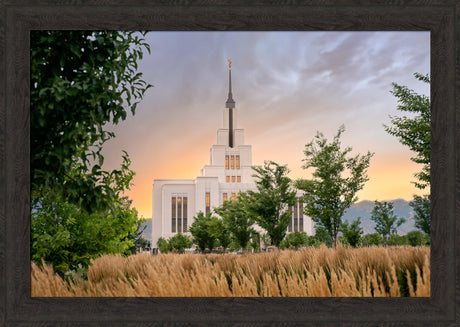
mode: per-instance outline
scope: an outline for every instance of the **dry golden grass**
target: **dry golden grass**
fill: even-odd
[[[67,296],[88,297],[253,297],[362,297],[407,296],[426,297],[430,296],[430,247],[388,247],[350,248],[339,246],[334,250],[323,246],[319,248],[305,248],[298,251],[287,250],[267,253],[245,254],[241,256],[230,254],[161,254],[154,256],[147,254],[139,254],[127,257],[116,256],[102,256],[94,261],[88,272],[88,280],[71,283],[67,283],[53,272],[52,268],[45,265],[41,268],[32,262],[32,297],[50,297]]]

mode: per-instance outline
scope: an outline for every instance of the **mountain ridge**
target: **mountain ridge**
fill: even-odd
[[[371,219],[371,214],[375,201],[367,200],[362,200],[353,204],[352,204],[350,208],[346,210],[342,218],[342,219],[351,223],[351,222],[361,216],[361,226],[363,229],[363,234],[370,234],[375,233],[375,223]],[[411,231],[416,230],[415,223],[413,218],[414,212],[408,201],[401,198],[382,201],[379,202],[391,202],[394,206],[394,213],[397,217],[406,219],[406,222],[397,228],[397,233],[400,235],[406,234]]]

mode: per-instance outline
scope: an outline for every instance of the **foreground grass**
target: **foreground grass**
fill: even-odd
[[[247,254],[240,256],[229,254],[162,254],[155,256],[140,254],[127,257],[115,256],[102,256],[94,261],[88,272],[88,280],[82,280],[69,284],[55,274],[50,266],[39,267],[32,262],[32,297],[65,297],[69,296],[86,297],[252,297],[356,297],[409,296],[426,297],[430,296],[430,247],[388,247],[348,248],[340,246],[333,250],[323,246],[319,248],[307,248],[296,251],[289,250],[266,253]]]

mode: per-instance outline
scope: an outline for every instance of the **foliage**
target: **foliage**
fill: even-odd
[[[398,227],[405,222],[405,219],[403,218],[398,219],[398,217],[394,215],[393,211],[394,205],[390,202],[384,202],[374,201],[374,207],[371,213],[371,218],[376,224],[375,231],[381,235],[386,244],[389,236],[396,234]]]
[[[371,233],[373,234],[365,234],[362,238],[362,245],[366,246],[375,245],[379,245],[384,243],[384,239],[383,238],[380,234],[376,233]]]
[[[126,33],[110,31],[32,31],[31,36],[31,183],[34,198],[39,198],[50,189],[64,197],[67,201],[83,207],[89,211],[104,209],[111,206],[115,193],[105,182],[105,173],[101,169],[104,159],[101,153],[102,143],[115,136],[103,128],[105,124],[110,123],[116,124],[127,117],[127,107],[134,115],[136,106],[150,85],[141,79],[142,74],[137,72],[137,59],[142,59],[143,49],[150,51],[148,44],[133,32]]]
[[[332,247],[332,239],[330,235],[326,229],[322,226],[317,224],[316,226],[315,224],[315,236],[314,236],[318,242],[323,243],[328,247]]]
[[[305,145],[305,150],[304,169],[315,168],[312,180],[298,180],[296,184],[298,188],[304,191],[304,213],[312,218],[315,223],[325,228],[329,234],[335,248],[337,236],[342,224],[341,218],[345,210],[349,208],[353,203],[357,201],[356,193],[363,188],[364,184],[368,179],[366,170],[369,166],[369,161],[373,154],[369,152],[364,155],[357,155],[353,157],[347,157],[352,148],[347,146],[343,151],[341,148],[340,137],[345,129],[342,125],[331,143],[327,143],[327,139],[319,131],[313,141]]]
[[[326,232],[326,235],[327,241],[325,241],[321,242],[316,236],[307,236],[307,241],[306,246],[308,247],[313,246],[311,247],[319,248],[323,242],[326,246],[331,247],[332,245],[332,243],[328,234]],[[329,245],[326,244],[331,244]]]
[[[133,241],[133,245],[130,249],[131,254],[135,254],[138,249],[143,248],[150,248],[151,243],[145,239],[143,237],[143,232],[146,228],[148,226],[144,225],[143,226],[141,225],[145,222],[145,218],[141,218],[137,220],[136,226],[136,230],[133,232],[129,232],[127,237]]]
[[[217,214],[221,217],[226,229],[230,232],[232,240],[238,244],[241,249],[245,249],[250,241],[251,240],[251,236],[254,231],[252,227],[254,223],[253,217],[246,212],[243,202],[240,195],[235,202],[225,201],[221,206],[214,209]]]
[[[203,252],[207,249],[211,251],[218,246],[218,238],[216,234],[215,224],[215,220],[218,220],[218,218],[212,216],[211,212],[204,214],[200,211],[194,219],[194,222],[190,226],[189,231],[193,237],[193,242],[197,245],[201,252]]]
[[[184,250],[191,247],[193,243],[190,237],[179,232],[175,235],[169,239],[169,248],[173,251],[180,253],[184,253]]]
[[[413,200],[408,204],[414,209],[414,214],[415,226],[428,235],[430,235],[431,229],[431,212],[430,199],[430,195],[420,196],[415,195]]]
[[[260,245],[261,237],[259,233],[254,230],[251,233],[250,244],[249,244],[252,249],[257,252],[258,251],[260,250]]]
[[[162,237],[160,237],[157,242],[157,246],[161,253],[167,253],[171,251],[172,250],[169,241]]]
[[[30,123],[31,135],[31,191],[32,219],[31,226],[32,260],[40,263],[42,259],[52,264],[58,273],[63,274],[70,270],[88,266],[91,259],[105,253],[124,253],[136,244],[137,212],[123,195],[125,190],[129,190],[134,174],[129,168],[130,164],[129,156],[124,152],[121,169],[110,171],[101,170],[105,158],[101,155],[102,145],[115,135],[103,128],[110,123],[116,124],[126,118],[128,108],[134,115],[136,106],[150,85],[141,79],[142,74],[137,72],[137,60],[142,58],[143,49],[149,50],[142,37],[132,32],[92,31],[31,31],[31,95],[30,99],[31,111]]]
[[[343,236],[343,237],[350,246],[355,247],[359,245],[361,241],[361,237],[363,233],[363,229],[360,225],[361,221],[359,216],[357,219],[353,221],[350,225],[346,221],[342,223],[341,229]]]
[[[64,201],[61,196],[51,192],[39,199],[33,199],[33,207],[37,208],[31,212],[31,259],[39,264],[42,260],[52,264],[56,272],[62,276],[71,270],[86,269],[90,264],[91,259],[101,255],[114,253],[129,254],[133,246],[135,246],[133,236],[138,226],[136,209],[130,207],[131,203],[127,198],[120,198],[114,210],[89,213],[75,205]]]
[[[260,233],[260,238],[264,248],[265,248],[271,244],[270,237],[268,234],[269,233],[262,233],[261,235]]]
[[[255,220],[258,225],[266,230],[270,238],[271,244],[279,247],[282,240],[285,237],[288,225],[291,219],[291,212],[287,209],[296,203],[296,191],[293,189],[291,180],[287,175],[289,172],[287,166],[278,164],[272,161],[265,161],[263,167],[254,166],[253,170],[257,173],[253,175],[258,192],[248,191],[248,194],[241,194],[240,198],[247,211]]]
[[[407,235],[402,235],[392,234],[394,235],[390,235],[388,239],[387,245],[395,246],[398,245],[409,245],[409,241]]]
[[[407,146],[417,154],[410,159],[415,162],[423,165],[422,170],[414,176],[419,180],[413,183],[419,188],[424,190],[430,183],[430,155],[431,151],[430,136],[430,117],[431,113],[430,108],[430,100],[427,96],[418,94],[406,86],[401,86],[393,82],[393,89],[391,93],[398,98],[398,105],[397,109],[402,112],[408,112],[416,115],[412,119],[406,116],[400,117],[396,117],[390,116],[393,126],[391,127],[384,125],[385,130],[391,135],[396,136],[401,143]],[[425,83],[430,83],[429,75],[423,75],[419,73],[414,73],[415,78]]]
[[[217,245],[223,248],[224,250],[228,248],[231,242],[231,235],[229,230],[225,224],[224,224],[223,220],[213,216],[209,222],[208,227],[211,234],[214,235],[217,241]]]
[[[299,247],[306,246],[308,242],[307,234],[303,232],[294,232],[287,234],[285,238],[281,243],[281,248],[283,249],[290,248],[294,248],[297,250]]]
[[[406,235],[408,242],[411,246],[421,246],[429,244],[429,235],[421,231],[411,231],[406,234]]]

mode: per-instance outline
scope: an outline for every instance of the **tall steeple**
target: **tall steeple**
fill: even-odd
[[[226,102],[226,106],[229,110],[229,139],[228,144],[230,148],[233,148],[234,138],[234,133],[233,128],[234,130],[233,123],[233,111],[235,107],[235,102],[232,97],[231,80],[231,61],[232,60],[228,59],[229,67],[229,89],[228,98]]]
[[[232,97],[232,93],[231,76],[231,61],[232,60],[228,59],[229,65],[229,87],[228,98],[226,102],[226,108],[232,109],[230,108],[235,108],[235,102]]]

